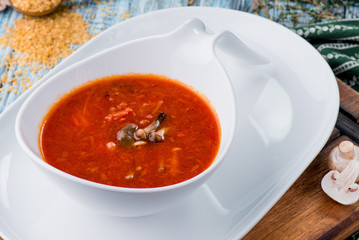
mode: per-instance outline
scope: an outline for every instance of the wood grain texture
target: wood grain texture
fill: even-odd
[[[329,198],[321,189],[321,180],[325,174],[329,171],[327,158],[330,151],[342,141],[348,139],[348,137],[342,136],[335,140],[325,147],[305,171],[285,194],[276,204],[248,234],[243,238],[244,240],[259,239],[345,239],[359,229],[359,204],[355,204],[348,206],[343,206]]]
[[[340,132],[338,128],[334,128],[330,136],[328,142],[327,140],[327,144],[328,144],[335,140],[339,137],[340,137]]]
[[[337,121],[336,126],[337,130],[338,128],[340,132],[343,136],[344,135],[351,137],[353,141],[358,142],[359,144],[359,125],[357,124],[351,119],[343,113],[341,112],[339,112]]]
[[[340,95],[340,105],[341,109],[342,109],[351,116],[356,123],[359,123],[359,93],[354,90],[342,81],[338,79],[337,79]]]

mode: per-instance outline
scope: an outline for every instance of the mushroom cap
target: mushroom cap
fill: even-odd
[[[358,201],[359,199],[359,185],[355,183],[352,184],[349,189],[339,189],[336,181],[338,181],[332,176],[336,176],[340,174],[337,170],[332,170],[327,173],[323,178],[321,182],[321,186],[324,192],[330,197],[334,200],[344,205],[349,205],[354,203]]]
[[[131,146],[134,142],[134,136],[133,138],[134,133],[137,129],[139,127],[135,124],[131,123],[127,125],[126,125],[120,129],[117,133],[117,140],[121,143],[126,146]]]

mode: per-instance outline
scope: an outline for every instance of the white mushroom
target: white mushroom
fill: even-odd
[[[359,161],[352,159],[354,160],[349,160],[349,162],[342,172],[336,171],[338,170],[333,170],[327,173],[323,178],[321,184],[323,191],[330,197],[334,200],[344,205],[349,205],[354,203],[359,200],[359,185],[355,183],[356,179],[359,175]]]
[[[354,145],[351,141],[342,141],[339,145],[332,150],[329,155],[329,160],[328,164],[330,170],[336,170],[340,172],[342,172],[352,159],[353,160],[359,161],[359,147]],[[359,175],[356,180],[357,181],[359,181]]]

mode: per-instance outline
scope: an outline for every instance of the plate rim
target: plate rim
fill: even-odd
[[[247,228],[243,229],[235,234],[236,238],[244,236],[274,205],[292,185],[294,182],[313,160],[326,143],[328,138],[330,137],[331,131],[334,127],[338,115],[339,105],[339,91],[333,72],[332,74],[334,82],[329,86],[335,95],[331,97],[331,103],[336,105],[329,107],[333,110],[330,114],[331,120],[323,129],[322,136],[318,136],[319,140],[315,145],[302,154],[301,159],[306,159],[306,161],[296,163],[301,166],[301,171],[294,177],[290,174],[290,181],[282,187],[280,193],[275,195],[278,196],[267,203],[265,208],[263,208],[260,215],[247,226]],[[186,11],[221,11],[225,12],[229,11],[239,15],[241,14],[248,15],[251,17],[255,17],[282,28],[295,35],[299,38],[299,36],[285,27],[268,19],[250,13],[229,9],[210,7],[178,7],[174,8],[163,9],[143,14],[114,25],[92,39],[79,48],[75,53],[84,48],[91,43],[95,41],[105,34],[110,32],[117,28],[120,28],[123,24],[127,24],[130,22],[144,18],[149,18],[152,14],[165,13],[163,12]],[[39,86],[49,78],[56,73],[54,70],[58,71],[66,62],[71,61],[73,54],[65,59],[52,70],[47,73],[43,78],[38,81],[29,89],[8,106],[0,115],[0,122],[5,121],[6,117],[14,112],[16,113],[22,105],[21,101],[23,101]],[[320,54],[306,41],[302,39],[304,44],[315,50],[321,58]],[[6,239],[6,234],[0,229],[1,236]],[[328,69],[332,72],[328,64]],[[231,231],[235,228],[234,226]],[[322,60],[326,63],[324,59]]]

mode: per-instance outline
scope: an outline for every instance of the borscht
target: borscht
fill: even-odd
[[[219,149],[221,133],[218,117],[207,98],[190,87],[180,82],[161,75],[149,74],[126,74],[106,77],[92,81],[74,89],[60,98],[49,110],[42,123],[39,138],[40,151],[44,161],[56,168],[69,174],[91,181],[107,185],[131,188],[143,188],[162,187],[185,181],[199,174],[208,168],[214,160]]]

